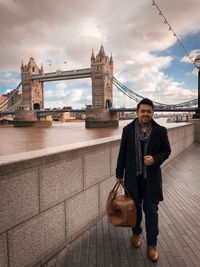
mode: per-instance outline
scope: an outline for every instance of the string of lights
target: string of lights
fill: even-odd
[[[182,43],[180,39],[177,35],[175,31],[174,31],[172,27],[169,23],[167,19],[155,1],[156,0],[152,0],[152,5],[159,11],[159,15],[163,17],[164,21],[164,22],[169,28],[168,27],[169,31],[171,31],[172,32],[174,37],[175,37],[177,41],[180,45],[184,51],[185,53],[185,57],[186,55],[188,59],[193,63],[196,68],[198,68],[193,59],[189,54],[183,43]]]

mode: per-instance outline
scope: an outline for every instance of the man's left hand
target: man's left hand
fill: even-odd
[[[149,166],[153,164],[154,162],[154,160],[152,156],[151,155],[148,155],[144,156],[144,164],[147,166]]]

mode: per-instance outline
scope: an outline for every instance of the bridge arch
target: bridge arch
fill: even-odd
[[[38,103],[34,103],[33,108],[35,110],[40,110],[40,104]]]
[[[106,102],[106,108],[108,108],[112,107],[112,101],[109,99],[107,99]]]

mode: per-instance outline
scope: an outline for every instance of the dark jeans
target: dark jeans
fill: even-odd
[[[157,242],[157,237],[159,233],[158,222],[158,201],[157,203],[153,203],[147,198],[146,189],[146,182],[142,176],[138,178],[138,203],[136,203],[137,211],[137,218],[136,227],[132,229],[134,234],[138,234],[138,235],[142,233],[141,223],[142,221],[142,207],[145,215],[145,223],[146,233],[147,245],[152,246],[156,246]]]

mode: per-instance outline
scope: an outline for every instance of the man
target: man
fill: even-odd
[[[145,222],[147,245],[147,253],[150,260],[157,261],[159,256],[156,248],[157,242],[157,237],[159,232],[158,225],[158,202],[163,200],[162,185],[162,179],[160,166],[170,155],[171,151],[166,128],[159,125],[152,119],[154,110],[154,106],[152,101],[146,98],[137,104],[137,118],[129,124],[125,126],[123,130],[120,148],[117,162],[116,173],[116,178],[125,183],[125,186],[136,203],[137,211],[137,218],[136,227],[132,229],[133,231],[133,235],[131,240],[133,247],[139,247],[141,243],[141,238],[140,236],[142,232],[141,224],[142,218],[142,207],[145,214]]]

